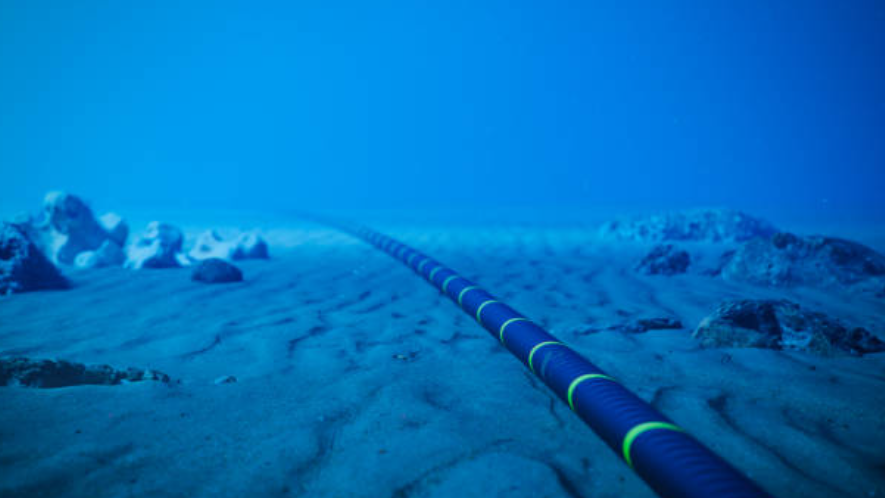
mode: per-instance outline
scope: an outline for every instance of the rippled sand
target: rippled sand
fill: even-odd
[[[0,388],[0,496],[104,497],[290,496],[393,497],[452,496],[646,497],[654,494],[565,406],[468,316],[400,263],[346,235],[307,223],[294,221],[263,227],[272,248],[272,260],[243,262],[245,283],[211,287],[191,282],[189,270],[68,272],[76,287],[69,291],[24,294],[0,298],[0,354],[157,369],[177,380],[171,386],[155,382],[53,389]],[[690,335],[694,326],[724,298],[786,297],[882,335],[885,306],[880,300],[806,290],[772,291],[694,274],[672,277],[638,276],[631,269],[646,247],[597,241],[593,229],[533,226],[416,228],[379,223],[375,227],[438,258],[538,322],[621,381],[778,497],[885,496],[885,354],[831,358],[764,350],[700,349]],[[587,333],[587,329],[658,316],[677,317],[686,328],[635,334],[616,332]],[[237,383],[216,385],[215,378],[236,375]],[[205,227],[189,226],[190,237]]]

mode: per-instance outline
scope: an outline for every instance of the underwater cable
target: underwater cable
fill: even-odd
[[[333,225],[369,243],[405,264],[447,296],[488,331],[550,388],[658,494],[665,498],[745,498],[770,496],[753,482],[621,384],[546,331],[472,282],[424,254],[389,237],[364,227],[345,225],[327,220],[319,220],[327,224]]]

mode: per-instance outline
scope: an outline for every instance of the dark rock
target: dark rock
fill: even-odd
[[[646,274],[650,274],[671,275],[685,273],[691,261],[691,257],[687,251],[677,249],[671,244],[657,245],[642,259],[636,267],[636,270]]]
[[[772,224],[738,211],[722,209],[701,209],[662,214],[609,222],[602,227],[601,235],[606,238],[649,242],[678,241],[737,242],[758,238],[769,238],[777,231]]]
[[[243,276],[240,269],[224,260],[216,258],[203,260],[194,267],[192,275],[192,280],[208,283],[218,283],[239,282],[243,280]]]
[[[846,240],[820,236],[800,237],[787,233],[778,233],[768,240],[754,240],[740,246],[721,269],[722,277],[728,280],[740,281],[769,286],[784,287],[801,285],[823,287],[835,285],[850,286],[872,279],[871,286],[881,288],[885,271],[885,257],[866,246]]]
[[[637,320],[636,324],[641,330],[642,333],[650,330],[668,330],[683,329],[683,324],[679,320],[672,318],[665,318],[657,318],[641,319]]]
[[[0,295],[44,289],[65,289],[69,286],[67,281],[58,270],[39,250],[28,238],[23,230],[17,226],[2,222],[0,226]]]
[[[125,381],[131,382],[153,380],[167,383],[171,380],[167,375],[160,372],[130,368],[124,371],[114,369],[107,365],[90,366],[65,361],[41,360],[34,360],[26,358],[13,358],[9,359],[0,359],[0,386],[7,386],[16,384],[29,387],[46,388],[55,388],[79,385],[115,385]]]
[[[873,352],[885,351],[885,343],[862,328],[849,329],[822,313],[805,310],[795,303],[785,300],[742,300],[724,302],[709,316],[703,320],[692,335],[705,347],[749,347],[804,351],[822,355],[833,355],[842,352],[857,355]]]
[[[148,269],[171,268],[179,267],[188,262],[181,252],[183,243],[183,234],[177,227],[155,221],[149,223],[143,234],[128,248],[126,266],[135,269]]]
[[[683,324],[677,319],[666,317],[659,317],[655,318],[650,318],[640,319],[630,322],[611,325],[603,327],[596,327],[586,328],[577,333],[580,335],[584,335],[606,331],[614,331],[633,334],[638,334],[645,333],[652,330],[677,330],[683,328]]]

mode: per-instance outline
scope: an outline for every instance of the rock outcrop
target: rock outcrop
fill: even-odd
[[[171,225],[155,221],[148,224],[144,232],[128,247],[127,254],[126,267],[136,269],[149,269],[172,268],[188,265],[187,259],[182,252],[183,236],[181,230]]]
[[[193,269],[192,276],[192,280],[207,283],[226,283],[239,282],[243,280],[242,270],[222,259],[216,258],[211,258],[202,261],[196,264]]]
[[[40,360],[34,360],[26,358],[5,358],[0,360],[0,386],[18,385],[27,387],[46,388],[57,388],[81,385],[116,385],[123,382],[156,381],[167,383],[171,380],[166,374],[155,371],[130,368],[124,371],[117,370],[107,365],[90,366],[66,361]]]
[[[656,245],[636,266],[636,270],[639,272],[652,275],[672,275],[684,273],[686,272],[691,262],[691,257],[687,251],[678,249],[671,244]]]
[[[803,286],[829,287],[834,286],[852,286],[863,283],[885,290],[885,256],[861,244],[841,239],[821,236],[801,237],[787,233],[779,233],[768,240],[753,240],[739,247],[722,268],[721,272],[724,279],[776,287]]]
[[[14,224],[2,223],[0,227],[0,295],[45,289],[63,289],[68,287],[68,283],[58,270],[40,251],[34,243],[30,241],[24,230]]]
[[[192,260],[198,261],[211,258],[216,258],[230,260],[261,259],[269,259],[268,245],[259,235],[253,232],[244,233],[234,240],[225,240],[215,231],[207,231],[200,234],[188,255]]]
[[[824,314],[803,309],[798,304],[785,300],[740,300],[724,302],[698,326],[693,335],[705,347],[748,347],[803,351],[827,356],[842,353],[857,355],[885,351],[885,343],[863,328],[848,328]]]
[[[600,233],[605,238],[646,242],[681,241],[738,242],[758,238],[767,238],[776,233],[775,227],[766,221],[738,211],[722,209],[707,209],[705,210],[692,210],[648,216],[610,222],[603,226]]]

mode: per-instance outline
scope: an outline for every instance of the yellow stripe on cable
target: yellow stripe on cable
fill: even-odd
[[[471,290],[477,289],[477,287],[475,286],[469,286],[467,287],[466,287],[459,293],[458,298],[458,305],[462,307],[463,307],[462,300],[462,299],[466,292],[470,291]]]
[[[573,380],[570,385],[567,392],[567,400],[569,405],[573,411],[575,410],[573,402],[573,394],[576,388],[583,382],[587,380],[594,379],[603,379],[615,382],[617,382],[615,379],[607,375],[601,374],[586,374],[578,377]]]
[[[563,345],[563,343],[556,341],[544,341],[534,346],[531,350],[528,357],[528,364],[532,372],[535,373],[533,366],[533,357],[536,352],[541,348],[545,346],[552,345]]]
[[[633,443],[640,435],[652,430],[656,430],[660,429],[669,430],[680,432],[684,432],[683,429],[671,423],[659,421],[654,422],[648,422],[639,424],[628,431],[623,440],[622,449],[624,459],[631,468],[633,467],[631,455],[631,448]]]
[[[500,340],[504,345],[505,343],[504,338],[504,334],[506,327],[510,324],[514,322],[521,321],[531,321],[526,318],[519,317],[509,319],[502,324],[499,330],[499,334]]]
[[[458,278],[458,275],[452,275],[448,277],[447,277],[444,282],[441,288],[442,292],[445,293],[447,292],[447,287],[448,285],[453,279]]]
[[[476,320],[481,324],[482,324],[481,315],[481,313],[484,307],[490,304],[496,303],[499,301],[493,300],[487,300],[480,304],[477,310],[476,315]]]
[[[428,277],[428,280],[432,282],[435,274],[444,267],[440,266],[437,266],[432,270],[431,271]]]
[[[430,258],[427,258],[423,260],[422,261],[418,266],[418,270],[417,268],[418,273],[422,273],[423,272],[423,268],[430,260]]]

